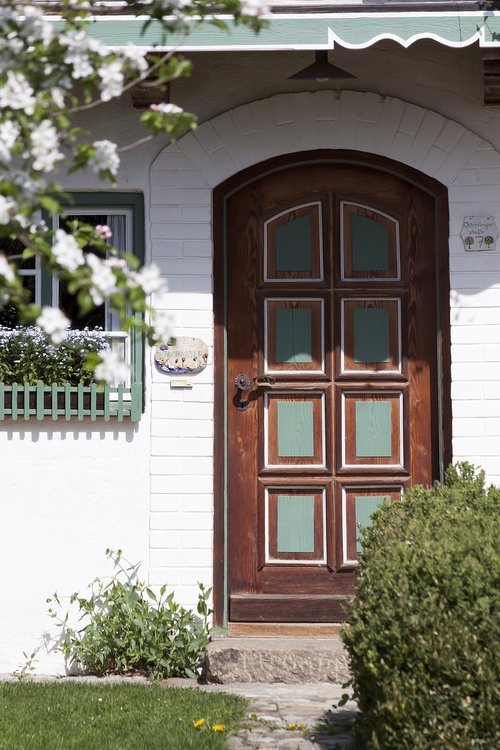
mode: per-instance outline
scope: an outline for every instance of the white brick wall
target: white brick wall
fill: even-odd
[[[163,151],[151,167],[153,258],[168,276],[171,292],[169,303],[175,308],[179,329],[212,342],[211,255],[211,190],[226,178],[259,161],[290,152],[328,148],[367,151],[401,161],[444,183],[449,188],[452,344],[453,446],[455,459],[467,459],[485,467],[492,481],[500,481],[500,391],[498,380],[500,352],[500,252],[465,253],[460,235],[464,215],[487,214],[495,216],[500,227],[500,155],[487,143],[460,124],[433,112],[400,100],[369,93],[324,91],[315,93],[282,94],[223,113]],[[193,391],[170,391],[167,377],[154,375],[151,406],[152,459],[151,548],[152,583],[180,581],[186,595],[195,594],[195,580],[211,581],[213,355],[210,349],[210,364],[202,377],[195,377]],[[175,537],[176,547],[168,542]]]

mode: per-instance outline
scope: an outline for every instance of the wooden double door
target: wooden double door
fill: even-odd
[[[229,622],[335,622],[341,620],[344,601],[353,593],[362,532],[377,506],[386,499],[397,502],[405,486],[416,483],[428,485],[439,476],[443,445],[440,328],[438,309],[442,283],[437,252],[436,197],[405,178],[369,165],[322,162],[288,167],[254,179],[226,199],[227,329],[226,409],[227,419],[227,526]]]

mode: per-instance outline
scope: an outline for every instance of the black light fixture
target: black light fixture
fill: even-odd
[[[315,51],[315,62],[305,68],[290,76],[288,80],[315,80],[319,82],[323,82],[329,80],[352,79],[357,77],[348,72],[328,62],[328,50]]]

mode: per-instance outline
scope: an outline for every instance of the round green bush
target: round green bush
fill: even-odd
[[[484,476],[467,463],[448,470],[445,485],[436,484],[430,489],[415,487],[407,491],[400,502],[384,505],[374,514],[372,526],[364,531],[363,550],[359,566],[357,597],[349,606],[343,638],[349,654],[352,676],[351,686],[360,709],[354,728],[354,749],[359,750],[491,750],[500,746],[500,628],[498,614],[500,593],[499,488],[484,488]]]

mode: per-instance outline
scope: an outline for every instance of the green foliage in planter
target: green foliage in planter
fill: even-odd
[[[87,385],[93,382],[93,370],[87,367],[87,356],[110,347],[102,331],[98,329],[69,330],[66,340],[58,346],[54,346],[43,332],[35,326],[25,327],[20,326],[12,329],[0,326],[0,382],[9,383],[22,383],[35,384],[39,381],[49,384],[55,383],[60,384],[68,383],[75,385],[81,383]]]
[[[60,615],[61,602],[56,592],[52,600],[58,607],[49,609],[49,613],[61,627],[60,649],[71,664],[75,663],[87,673],[98,675],[142,672],[155,679],[177,676],[196,677],[201,669],[205,649],[210,639],[209,619],[212,612],[207,605],[211,591],[199,583],[198,616],[176,603],[172,593],[167,593],[166,586],[161,587],[158,595],[138,578],[139,564],[132,565],[123,559],[121,551],[106,550],[106,554],[115,564],[115,575],[107,579],[96,578],[89,586],[90,595],[85,597],[75,592],[70,598],[70,604],[77,604],[81,614],[82,628],[75,628],[70,625],[70,612]]]
[[[385,505],[374,514],[373,526],[365,530],[358,579],[358,597],[350,606],[343,638],[348,650],[353,675],[351,684],[361,712],[356,722],[354,747],[358,750],[492,750],[500,745],[500,623],[499,618],[500,576],[499,513],[500,489],[492,487],[485,491],[483,474],[476,475],[474,467],[464,464],[448,470],[445,485],[436,484],[430,489],[415,487],[406,492],[401,502]]]

